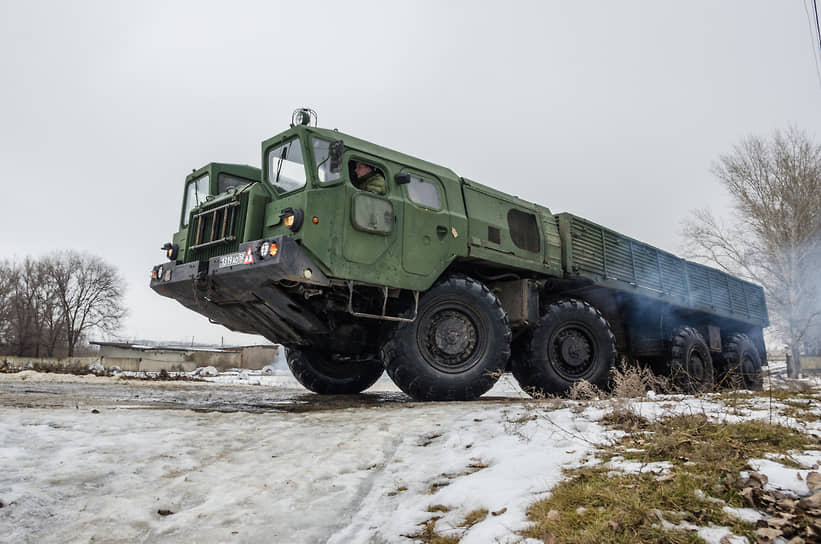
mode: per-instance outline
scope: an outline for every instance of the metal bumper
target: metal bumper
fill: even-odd
[[[223,256],[214,257],[207,261],[178,264],[170,262],[155,266],[150,285],[157,293],[176,300],[185,306],[232,330],[254,334],[261,334],[272,341],[282,343],[303,343],[306,337],[329,332],[326,325],[305,306],[305,300],[292,286],[303,284],[316,288],[329,285],[329,280],[303,248],[287,235],[273,238],[241,243],[232,263]],[[275,256],[260,256],[259,249],[263,242],[276,243],[279,249]]]

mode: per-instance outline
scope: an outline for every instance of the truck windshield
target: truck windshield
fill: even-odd
[[[186,192],[183,219],[183,227],[188,225],[190,213],[193,208],[204,202],[209,193],[210,177],[206,174],[188,182],[186,188]]]
[[[267,159],[268,173],[268,181],[279,195],[303,187],[306,183],[306,174],[302,152],[299,139],[292,139],[268,151]]]

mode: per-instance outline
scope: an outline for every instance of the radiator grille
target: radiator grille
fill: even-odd
[[[188,250],[186,254],[186,262],[207,260],[213,257],[237,251],[239,244],[243,239],[248,205],[248,195],[244,192],[237,201],[216,203],[212,206],[199,210],[191,215],[188,242]]]

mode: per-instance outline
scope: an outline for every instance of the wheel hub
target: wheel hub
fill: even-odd
[[[434,331],[434,343],[438,349],[447,354],[452,356],[464,351],[470,343],[470,330],[471,326],[462,319],[453,316],[442,319],[438,322]]]
[[[578,331],[569,331],[564,336],[559,338],[560,350],[561,355],[564,362],[571,367],[576,368],[583,366],[590,359],[590,345],[587,339],[581,335]]]
[[[565,380],[577,380],[585,376],[595,364],[597,356],[597,351],[592,334],[584,325],[577,323],[571,323],[554,333],[548,347],[548,358],[554,368]]]
[[[426,358],[431,366],[447,373],[464,371],[475,364],[474,355],[477,348],[477,329],[473,320],[463,312],[448,309],[436,312],[422,325],[421,338],[424,342],[424,350],[427,354]]]

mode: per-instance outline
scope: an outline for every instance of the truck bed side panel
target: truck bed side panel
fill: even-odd
[[[585,277],[600,285],[657,299],[684,308],[709,313],[763,327],[769,324],[762,288],[715,269],[679,258],[671,254],[613,231],[572,214],[563,213],[555,216],[562,241],[562,261],[564,270],[569,277]]]

